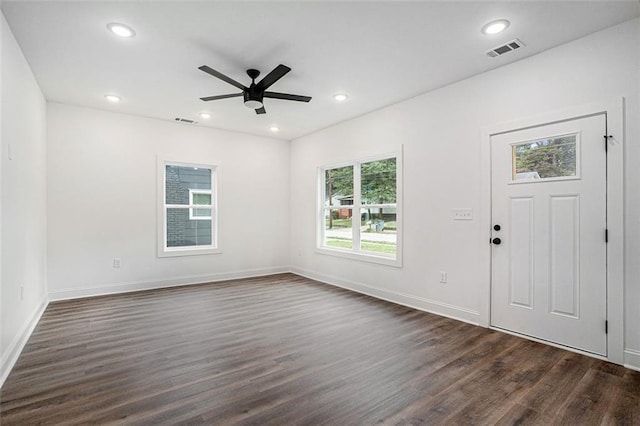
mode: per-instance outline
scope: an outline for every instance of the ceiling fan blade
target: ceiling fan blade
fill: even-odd
[[[292,69],[282,64],[280,64],[273,70],[268,74],[259,82],[256,84],[256,88],[260,90],[264,90],[272,85]]]
[[[247,87],[225,75],[205,65],[198,67],[199,69],[234,86],[242,90],[247,90]]]
[[[305,96],[289,94],[273,92],[265,91],[264,94],[264,98],[270,98],[287,100],[303,102],[309,102],[312,98],[308,96]]]
[[[265,114],[266,112],[265,107],[264,109],[264,105],[263,107],[255,109],[256,114]]]
[[[239,97],[243,95],[243,93],[239,93],[237,94],[233,94],[221,95],[205,97],[199,98],[203,101],[209,101],[223,99],[237,97]]]

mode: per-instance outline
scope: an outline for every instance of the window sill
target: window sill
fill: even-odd
[[[328,248],[326,247],[316,247],[316,253],[326,255],[347,259],[395,267],[402,268],[402,261],[401,256],[398,255],[394,258],[384,256],[380,256],[370,253],[356,252],[344,250]]]
[[[165,257],[175,257],[186,256],[203,255],[220,254],[222,253],[221,249],[217,248],[207,248],[197,247],[191,248],[179,247],[174,248],[166,248],[158,252],[158,257],[162,258]]]

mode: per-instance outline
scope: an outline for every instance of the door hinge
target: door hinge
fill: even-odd
[[[608,243],[608,229],[605,229],[605,243]]]
[[[605,152],[608,152],[608,141],[614,136],[610,135],[604,135],[605,147]]]
[[[605,334],[608,334],[608,320],[605,320]]]

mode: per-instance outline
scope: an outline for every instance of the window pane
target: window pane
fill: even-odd
[[[211,205],[211,194],[203,193],[194,193],[193,196],[193,200],[192,204],[197,205]]]
[[[167,220],[166,224],[167,240],[167,247],[212,246],[212,220],[201,218],[197,220],[190,219],[190,209],[186,208],[167,208],[166,215]],[[201,210],[206,211],[210,218],[211,214],[210,209],[193,209],[196,210]]]
[[[353,195],[354,191],[353,186],[353,165],[339,168],[329,169],[325,171],[325,198],[324,203],[325,207],[345,205],[353,205]]]
[[[211,206],[211,195],[210,191],[204,190],[194,190],[190,189],[191,199],[191,205],[200,205]],[[190,212],[190,219],[211,219],[211,208],[193,208]]]
[[[177,204],[188,205],[190,201],[190,189],[211,190],[212,172],[210,168],[165,165],[165,204]]]
[[[512,178],[514,181],[533,180],[570,176],[576,176],[576,148],[577,134],[544,139],[517,144],[512,147],[512,156],[513,160],[512,171]]]
[[[324,234],[325,238],[324,242],[324,246],[331,247],[353,249],[352,210],[349,208],[344,208],[342,209],[325,209],[325,229]]]
[[[396,208],[363,208],[361,211],[361,250],[386,255],[392,256],[396,254],[397,240],[396,213]]]
[[[212,217],[212,209],[210,208],[192,208],[194,209],[190,209],[190,219],[194,220],[211,219]]]
[[[362,204],[391,204],[396,203],[396,157],[382,160],[364,163],[361,164],[361,196]]]

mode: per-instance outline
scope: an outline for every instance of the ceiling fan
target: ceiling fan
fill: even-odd
[[[227,76],[205,65],[199,67],[199,69],[236,87],[243,91],[240,93],[212,96],[199,98],[203,101],[209,101],[244,96],[244,105],[249,108],[254,109],[257,114],[265,114],[266,112],[263,103],[263,98],[269,98],[286,100],[304,102],[309,102],[312,98],[308,96],[295,95],[268,91],[266,90],[292,69],[282,64],[280,64],[256,84],[255,79],[260,75],[260,71],[253,69],[247,69],[247,74],[252,80],[251,85],[247,87]]]

